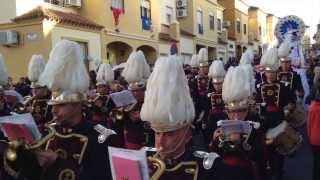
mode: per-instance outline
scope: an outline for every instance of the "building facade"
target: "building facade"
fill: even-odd
[[[261,9],[257,7],[250,7],[249,10],[249,44],[252,45],[253,49],[257,55],[261,56],[262,55],[264,50],[267,50],[264,48],[269,46],[268,42],[267,19],[268,14]]]
[[[47,59],[49,58],[49,54],[53,46],[61,39],[68,39],[76,41],[80,44],[82,56],[86,63],[89,69],[94,64],[94,60],[98,60],[102,56],[101,41],[101,31],[104,27],[96,23],[76,14],[77,8],[73,6],[65,7],[41,1],[37,1],[37,3],[32,3],[22,11],[18,11],[20,5],[18,0],[16,1],[11,1],[12,5],[8,4],[7,8],[11,7],[11,11],[19,12],[19,14],[11,14],[10,16],[4,17],[0,21],[5,22],[0,25],[1,36],[2,40],[0,48],[0,52],[4,57],[10,75],[15,79],[26,76],[28,64],[30,59],[33,54],[42,54]]]
[[[248,11],[249,5],[244,2],[245,1],[239,0],[218,0],[219,5],[220,4],[225,8],[224,13],[224,20],[228,21],[230,22],[230,26],[228,29],[228,40],[229,38],[228,48],[233,47],[233,44],[235,44],[235,55],[239,60],[242,54],[248,47]]]

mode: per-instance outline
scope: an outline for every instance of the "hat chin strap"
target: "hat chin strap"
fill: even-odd
[[[160,158],[163,160],[167,159],[169,156],[177,152],[181,146],[185,146],[186,143],[185,142],[189,141],[191,138],[191,136],[190,136],[187,141],[187,135],[189,131],[189,126],[185,131],[181,139],[181,141],[177,142],[179,143],[175,145],[173,149],[169,150],[171,149],[165,149],[162,147],[160,147],[158,153],[156,154],[159,154]],[[179,153],[175,156],[177,157],[169,157],[172,158],[177,158],[183,154],[185,150],[185,147],[184,150],[182,153]]]

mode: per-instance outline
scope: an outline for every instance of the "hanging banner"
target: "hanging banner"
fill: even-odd
[[[116,27],[116,31],[119,31],[118,27],[120,20],[119,22],[120,15],[124,13],[124,7],[123,0],[111,0],[111,3],[110,8],[112,12],[114,19],[114,23]]]

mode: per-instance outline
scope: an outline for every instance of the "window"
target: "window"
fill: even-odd
[[[152,23],[151,18],[151,5],[150,0],[142,0],[141,3],[141,15],[142,29],[144,30],[151,31],[151,27]]]
[[[245,36],[247,33],[247,25],[245,24],[243,24],[243,32]]]
[[[56,5],[60,6],[64,6],[64,1],[62,0],[45,0],[45,2]]]
[[[197,18],[198,32],[199,34],[203,34],[204,30],[203,25],[203,12],[200,10],[198,10],[197,13]]]
[[[210,30],[214,30],[214,25],[215,27],[214,22],[215,24],[214,16],[213,15],[209,15],[209,18]]]
[[[222,22],[220,18],[218,18],[217,21],[217,27],[218,31],[221,31],[222,29]]]
[[[170,25],[173,21],[173,8],[168,6],[166,8],[166,24]]]
[[[142,0],[141,3],[141,15],[142,17],[146,17],[151,19],[151,5],[150,0]]]
[[[241,25],[240,20],[237,20],[236,25],[237,27],[236,28],[238,33],[242,32],[241,31]]]
[[[121,9],[124,10],[124,0],[111,0],[111,8],[117,9]]]

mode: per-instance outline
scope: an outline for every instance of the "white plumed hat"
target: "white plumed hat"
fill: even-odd
[[[147,62],[145,57],[142,51],[138,51],[136,52],[132,52],[129,57],[125,65],[125,67],[122,73],[122,75],[129,84],[129,89],[144,88],[145,84],[145,82],[148,78],[150,75],[150,67]]]
[[[198,57],[199,61],[199,65],[200,67],[207,66],[209,65],[208,60],[208,52],[206,48],[201,48],[199,51]]]
[[[43,87],[38,84],[38,81],[45,68],[46,64],[44,59],[42,55],[32,55],[32,56],[29,62],[28,71],[28,78],[31,82],[31,88],[36,88]]]
[[[247,75],[243,67],[237,66],[239,67],[230,67],[226,75],[223,85],[222,92],[222,96],[223,100],[227,106],[227,109],[232,110],[240,109],[249,107],[248,106],[248,98],[250,95],[250,83],[248,79]]]
[[[250,48],[248,48],[242,55],[240,61],[241,66],[243,64],[249,64],[251,65],[253,63],[254,59],[254,53],[252,49]]]
[[[271,48],[264,53],[261,59],[260,65],[267,71],[277,71],[279,69],[280,65],[278,57],[278,49],[276,48]]]
[[[53,104],[73,103],[80,102],[86,99],[85,93],[88,91],[89,85],[89,78],[87,70],[84,63],[84,59],[81,58],[81,49],[79,44],[75,42],[67,40],[60,40],[52,50],[50,54],[49,60],[46,66],[44,71],[41,75],[39,81],[39,85],[45,85],[52,90],[52,98],[49,104],[55,105]]]
[[[0,53],[0,86],[6,86],[8,82],[8,74],[6,66],[4,60],[3,56]]]
[[[187,79],[184,73],[184,71],[180,63],[177,61],[175,56],[170,56],[166,58],[159,58],[156,62],[154,70],[151,75],[148,81],[145,97],[144,103],[141,110],[141,120],[147,121],[151,123],[151,127],[157,132],[165,132],[174,131],[183,127],[187,126],[191,124],[195,116],[195,111],[193,102],[190,95]]]
[[[99,67],[97,74],[96,81],[97,79],[97,85],[105,85],[113,81],[114,81],[114,73],[110,64],[101,64]]]
[[[278,55],[280,59],[280,61],[289,61],[292,60],[288,57],[291,51],[291,47],[290,44],[292,36],[291,34],[287,34],[285,37],[284,41],[281,44],[278,49]]]
[[[220,60],[217,60],[213,61],[209,69],[209,71],[208,76],[212,78],[213,83],[219,83],[223,82],[224,78],[226,74],[226,73],[223,62]]]
[[[195,68],[199,67],[199,62],[198,55],[194,54],[191,59],[191,62],[190,63],[191,67]]]

